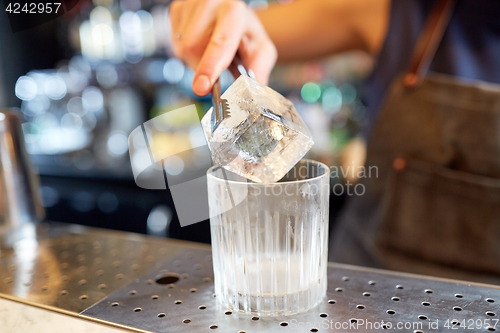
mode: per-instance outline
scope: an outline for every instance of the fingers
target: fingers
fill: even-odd
[[[259,24],[258,18],[253,13],[250,23],[249,24],[260,28],[251,31],[250,36],[246,36],[242,39],[239,50],[241,55],[245,60],[248,66],[254,73],[258,82],[267,85],[270,74],[277,60],[277,56],[278,56],[276,48],[263,28]],[[252,22],[256,19],[256,23]]]
[[[249,68],[253,70],[257,81],[265,85],[268,85],[269,77],[277,59],[277,52],[275,46],[271,43],[263,43],[259,48],[259,50],[249,55],[247,62]]]
[[[169,18],[173,33],[174,32],[178,32],[178,28],[180,27],[183,11],[184,6],[186,2],[185,1],[177,0],[178,1],[174,1],[170,4],[169,11]]]
[[[173,49],[176,56],[180,58],[180,39],[177,35],[181,36],[181,31],[180,27],[181,27],[185,10],[184,10],[186,2],[178,0],[174,1],[170,4],[169,11],[169,18],[171,29],[170,34],[171,32],[171,37]]]
[[[254,71],[258,81],[267,85],[268,78],[277,58],[276,49],[265,31],[258,18],[243,1],[229,0],[176,0],[170,6],[170,18],[173,37],[173,47],[175,54],[192,68],[196,69],[192,87],[195,94],[202,96],[208,94],[213,84],[223,70],[228,67],[238,49],[246,64]]]
[[[180,9],[183,11],[183,18],[179,26],[179,30],[182,34],[182,39],[177,41],[176,55],[185,61],[191,68],[196,69],[210,39],[215,23],[218,6],[224,0],[191,0],[185,2],[184,7]]]
[[[223,70],[228,67],[235,55],[246,27],[246,21],[248,18],[248,8],[242,1],[227,1],[222,3],[218,12],[213,33],[197,68],[193,81],[193,92],[198,95],[203,96],[209,93],[212,86]]]

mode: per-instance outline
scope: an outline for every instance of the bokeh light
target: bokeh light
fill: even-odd
[[[304,84],[301,90],[301,95],[304,101],[308,102],[309,103],[313,103],[317,101],[320,98],[321,94],[321,89],[319,85],[313,82],[309,82],[305,84]]]
[[[137,63],[143,58],[144,54],[144,47],[142,31],[142,25],[140,16],[136,13],[131,11],[127,11],[122,13],[119,19],[119,24],[121,33],[121,37],[123,46],[123,55],[126,61],[133,63]]]
[[[117,197],[114,193],[109,192],[105,192],[98,196],[97,201],[97,205],[99,209],[103,212],[108,214],[112,213],[116,211],[119,205],[119,201]]]
[[[163,70],[165,65],[165,61],[163,60],[154,60],[149,63],[147,69],[147,75],[150,80],[154,82],[163,82],[165,78],[164,79]]]
[[[339,111],[342,105],[343,99],[340,90],[334,87],[330,87],[324,90],[322,97],[322,106],[325,111],[329,113],[335,113]]]
[[[75,96],[70,99],[67,104],[67,108],[69,113],[73,113],[80,116],[84,116],[87,112],[88,108],[88,105],[84,106],[87,102],[80,97],[79,96]]]
[[[82,126],[85,131],[90,132],[96,127],[97,121],[97,120],[94,114],[92,113],[86,113],[82,118],[83,124]]]
[[[123,13],[122,13],[119,19],[120,28],[124,31],[129,32],[136,32],[141,30],[142,29],[141,25],[141,21],[139,16],[138,14],[131,11],[127,11]]]
[[[92,32],[92,36],[95,42],[100,45],[107,45],[111,43],[113,41],[114,37],[114,33],[112,29],[109,25],[102,23],[93,27]]]
[[[67,93],[67,89],[66,84],[62,78],[56,75],[50,75],[46,80],[44,86],[44,90],[46,95],[53,100],[59,100],[63,98],[66,94]]]
[[[354,102],[356,98],[357,94],[356,89],[352,84],[347,83],[340,85],[339,89],[342,95],[342,99],[344,104],[350,104]]]
[[[184,162],[180,157],[173,155],[175,156],[170,156],[164,159],[164,165],[165,171],[167,174],[174,175],[179,175],[184,169]]]
[[[189,135],[190,142],[192,147],[198,147],[202,146],[207,143],[206,142],[205,135],[204,135],[202,127],[198,126],[195,126],[190,130]]]
[[[104,102],[104,98],[102,93],[100,89],[96,87],[90,86],[85,89],[82,93],[82,97],[85,102],[84,106],[85,105],[88,106],[89,111],[93,112],[97,112],[101,110],[103,108]]]
[[[147,221],[148,234],[159,235],[165,235],[168,227],[171,221],[172,215],[172,211],[168,206],[164,205],[158,205],[153,208],[148,216]]]
[[[19,99],[24,100],[30,100],[34,98],[37,94],[37,85],[34,79],[30,77],[25,76],[21,76],[17,81],[15,87],[15,94]]]
[[[171,58],[165,62],[165,64],[163,68],[163,75],[165,79],[168,83],[174,84],[179,83],[182,79],[184,75],[185,71],[185,67],[181,60],[180,60],[176,58]]]
[[[142,148],[138,150],[134,150],[132,155],[131,158],[132,169],[135,170],[144,170],[151,166],[151,158],[147,149],[148,148]]]
[[[41,115],[36,116],[33,122],[38,126],[43,134],[49,133],[55,128],[59,126],[58,121],[55,115],[47,112]]]
[[[107,88],[111,88],[117,85],[118,81],[118,75],[115,66],[114,66],[108,63],[106,63],[99,65],[96,71],[96,78],[99,84],[104,87]]]
[[[94,25],[101,24],[111,24],[112,22],[112,17],[111,13],[107,8],[100,6],[98,6],[93,9],[90,14],[90,20]]]
[[[82,121],[81,117],[75,114],[71,113],[65,113],[67,114],[63,115],[60,122],[63,129],[69,132],[78,132],[82,127]]]
[[[21,110],[25,116],[29,117],[33,117],[44,113],[49,109],[51,101],[44,95],[37,95],[32,99],[30,100],[26,100],[22,101],[21,106]]]
[[[42,205],[47,208],[55,206],[59,201],[60,200],[60,196],[58,191],[54,188],[49,186],[42,186],[40,190],[41,191],[42,201]]]
[[[144,10],[140,10],[136,13],[140,20],[141,24],[141,28],[144,32],[153,28],[153,19],[152,15],[148,12]]]
[[[116,156],[119,156],[125,154],[128,150],[128,140],[127,136],[123,133],[119,132],[113,132],[115,133],[111,133],[107,141],[107,145],[108,151],[112,154]]]
[[[35,124],[30,122],[26,122],[22,124],[22,128],[25,140],[25,141],[28,145],[27,149],[28,148],[30,144],[35,142],[39,139],[40,135],[40,131],[39,127]]]

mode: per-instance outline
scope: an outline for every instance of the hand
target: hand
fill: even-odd
[[[173,48],[176,56],[186,62],[188,66],[195,70],[192,88],[194,93],[200,96],[208,94],[211,90],[212,86],[223,70],[227,68],[238,50],[249,68],[253,70],[258,81],[263,84],[267,84],[270,73],[277,59],[277,51],[257,16],[242,0],[178,0],[171,3],[170,8],[170,17],[172,29]]]

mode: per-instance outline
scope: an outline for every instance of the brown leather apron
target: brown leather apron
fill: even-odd
[[[443,34],[453,7],[453,0],[442,0],[436,6],[428,20],[414,52],[409,73],[395,79],[389,90],[368,146],[366,168],[372,167],[371,177],[360,180],[366,190],[364,195],[351,198],[341,218],[340,224],[330,236],[330,260],[340,262],[446,277],[495,283],[500,283],[500,85],[426,72]],[[374,171],[373,166],[378,168],[378,176]]]

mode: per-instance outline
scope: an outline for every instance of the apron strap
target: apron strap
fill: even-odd
[[[440,0],[433,8],[426,22],[423,30],[418,40],[412,55],[408,72],[403,81],[405,88],[412,88],[416,87],[421,83],[429,68],[431,62],[442,39],[447,26],[450,20],[452,11],[457,0]]]

